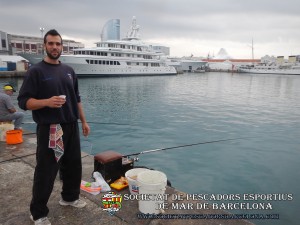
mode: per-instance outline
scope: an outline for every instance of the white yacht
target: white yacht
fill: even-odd
[[[282,66],[274,65],[248,65],[239,67],[238,72],[245,73],[265,74],[273,74],[292,75],[300,75],[300,64],[298,65],[286,65]]]
[[[60,60],[63,63],[70,65],[74,70],[78,76],[123,76],[146,75],[176,75],[177,73],[175,67],[166,65],[166,55],[160,51],[155,50],[154,46],[142,42],[139,37],[139,27],[136,23],[136,18],[134,17],[132,21],[132,25],[130,30],[127,35],[127,37],[121,40],[106,40],[96,43],[96,47],[88,48],[74,49],[74,55],[61,55]],[[34,64],[42,59],[42,56],[26,54],[19,54]]]
[[[245,73],[266,74],[272,74],[293,75],[300,75],[300,64],[296,56],[290,56],[288,62],[285,62],[283,57],[279,56],[278,58],[277,56],[277,61],[267,62],[262,62],[258,64],[254,65],[249,65],[239,66],[238,71],[238,72]]]

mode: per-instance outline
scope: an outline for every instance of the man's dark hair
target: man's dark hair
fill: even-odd
[[[47,41],[46,38],[48,35],[55,36],[59,36],[61,39],[61,45],[63,43],[61,35],[54,29],[49,30],[45,35],[44,38],[44,43],[45,45]]]

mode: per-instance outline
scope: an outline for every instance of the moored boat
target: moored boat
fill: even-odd
[[[238,72],[245,73],[267,74],[273,74],[292,75],[300,75],[300,64],[298,65],[281,66],[263,65],[255,65],[257,66],[249,65],[239,67]]]
[[[97,47],[88,48],[74,49],[74,55],[61,55],[60,61],[72,67],[78,76],[124,76],[147,75],[176,75],[177,73],[175,68],[166,64],[165,60],[167,55],[153,48],[153,45],[144,43],[140,40],[138,33],[139,29],[134,16],[132,23],[131,30],[127,36],[127,37],[121,40],[106,40],[96,43]],[[24,53],[19,54],[26,59],[32,64],[34,64],[42,60],[44,56],[43,55],[39,55]]]
[[[290,56],[288,62],[284,61],[283,57],[279,57],[277,58],[277,62],[264,62],[254,65],[247,65],[239,66],[238,71],[238,72],[245,73],[266,74],[272,74],[293,75],[300,75],[300,62],[296,60],[296,56]]]

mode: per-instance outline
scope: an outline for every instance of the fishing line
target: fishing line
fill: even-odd
[[[81,143],[81,151],[83,151],[88,154],[91,155],[92,155],[93,144],[92,143],[88,138],[89,137],[85,137],[83,141]]]
[[[253,137],[243,137],[239,138],[223,139],[211,141],[200,142],[198,143],[188,144],[176,146],[164,148],[153,149],[151,150],[147,150],[140,152],[130,154],[126,155],[122,156],[124,157],[135,156],[142,154],[150,153],[159,151],[163,151],[167,150],[180,148],[192,146],[207,144],[221,142],[231,141],[234,140],[244,139],[255,138]]]

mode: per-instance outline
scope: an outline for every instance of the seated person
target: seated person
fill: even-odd
[[[3,92],[0,92],[0,122],[13,121],[14,121],[15,130],[16,129],[22,129],[21,126],[24,117],[24,113],[22,112],[17,112],[12,102],[11,96],[12,96],[15,91],[13,87],[14,86],[12,86],[8,84],[3,86]]]

